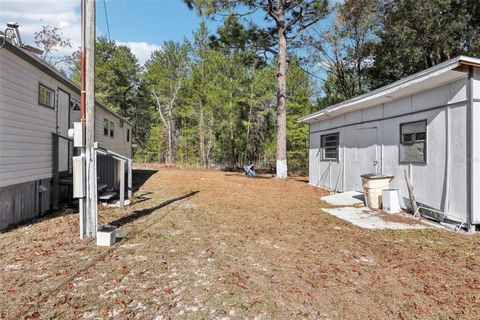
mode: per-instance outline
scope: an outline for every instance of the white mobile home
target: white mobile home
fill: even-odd
[[[425,207],[444,213],[448,219],[463,223],[473,232],[480,223],[480,59],[460,56],[386,86],[303,117],[299,120],[310,125],[309,166],[309,183],[340,191],[362,191],[361,174],[378,173],[395,176],[390,187],[399,189],[403,199],[403,208],[409,208],[408,193],[404,176],[404,169],[410,170],[417,202]]]
[[[0,230],[12,225],[39,215],[58,206],[58,202],[67,201],[71,194],[72,157],[75,151],[67,136],[68,129],[73,127],[73,122],[81,121],[79,108],[80,94],[79,87],[48,64],[30,52],[7,41],[0,50]],[[128,121],[98,103],[95,109],[95,139],[101,147],[110,150],[131,159],[132,126]],[[119,177],[116,161],[108,157],[98,156],[98,174],[99,184],[106,184],[108,188],[116,188]]]

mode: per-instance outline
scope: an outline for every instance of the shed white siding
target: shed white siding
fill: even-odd
[[[480,100],[480,68],[474,68],[474,75],[473,80],[474,78],[473,85],[473,98],[476,99]]]
[[[474,68],[473,86],[473,90],[472,94],[473,100],[473,106],[472,110],[473,116],[473,131],[472,135],[473,143],[473,148],[472,152],[473,156],[473,170],[472,174],[473,192],[472,191],[473,199],[473,209],[474,213],[472,222],[476,224],[480,224],[480,197],[478,196],[480,193],[480,68]]]
[[[451,217],[461,221],[466,220],[467,204],[466,118],[467,77],[448,84],[412,95],[396,99],[386,103],[357,111],[353,111],[333,118],[310,124],[310,154],[309,174],[310,184],[323,186],[333,190],[336,186],[339,191],[361,190],[360,174],[375,172],[396,176],[390,186],[399,189],[404,200],[404,207],[408,207],[408,194],[404,178],[404,170],[411,166],[416,198],[419,202],[436,209],[449,213]],[[405,164],[400,162],[399,148],[400,142],[400,123],[427,120],[427,162],[423,164]],[[339,161],[321,161],[320,135],[339,132]],[[480,120],[480,107],[477,102],[477,116]],[[480,128],[477,124],[478,136],[480,136]],[[378,161],[375,166],[371,159]]]

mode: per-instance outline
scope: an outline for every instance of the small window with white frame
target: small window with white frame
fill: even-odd
[[[104,135],[107,136],[109,135],[109,120],[105,118],[104,119]]]
[[[110,128],[110,137],[112,137],[113,139],[114,135],[114,122],[112,121],[110,121],[109,130]]]
[[[330,161],[338,161],[338,157],[339,151],[338,153],[339,145],[339,133],[333,133],[331,134],[322,135],[321,138],[321,160]]]
[[[427,123],[426,119],[421,121],[412,122],[400,124],[400,162],[407,163],[426,163],[427,130],[426,132]]]
[[[55,91],[41,84],[39,84],[38,97],[38,103],[41,105],[52,108],[55,108]]]

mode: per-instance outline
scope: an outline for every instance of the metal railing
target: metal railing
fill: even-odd
[[[132,184],[132,159],[112,151],[99,146],[97,141],[94,146],[96,154],[102,154],[106,156],[109,156],[116,160],[120,162],[120,198],[119,203],[120,207],[124,207],[125,199],[125,164],[127,164],[127,198],[130,199],[133,193]],[[95,170],[97,169],[95,160]]]

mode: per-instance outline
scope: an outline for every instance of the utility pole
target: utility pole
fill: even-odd
[[[85,55],[85,64],[86,118],[86,128],[85,143],[86,149],[85,158],[86,164],[85,168],[86,176],[86,227],[87,236],[95,237],[97,229],[97,186],[96,163],[96,154],[94,146],[95,140],[94,141],[95,114],[94,110],[95,106],[95,0],[85,0]]]
[[[80,238],[89,237],[95,237],[97,229],[97,180],[95,140],[94,136],[95,118],[95,10],[95,0],[81,0],[82,28],[81,33],[82,39],[81,62],[81,123],[74,124],[74,146],[79,147],[81,152],[81,157],[74,157],[74,197],[79,199]]]

